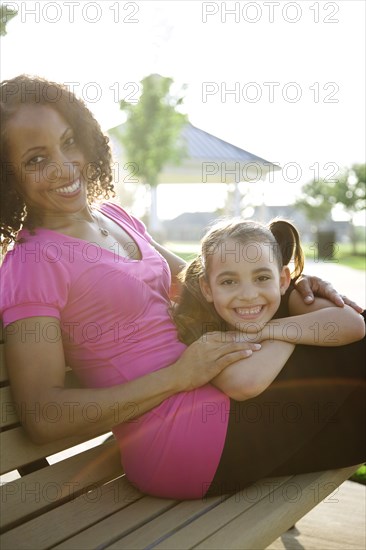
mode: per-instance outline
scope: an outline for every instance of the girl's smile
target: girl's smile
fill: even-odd
[[[281,296],[286,290],[290,282],[290,275],[288,267],[283,267],[281,271],[268,245],[260,242],[243,244],[227,240],[210,257],[207,277],[201,277],[200,281],[201,289],[207,301],[212,302],[217,312],[226,322],[230,328],[245,328],[242,323],[255,322],[262,326],[272,319],[280,304]],[[255,259],[250,259],[249,248],[255,246],[257,253]],[[233,249],[238,250],[238,243],[240,247],[240,255],[230,253]],[[228,252],[224,255],[225,247]]]

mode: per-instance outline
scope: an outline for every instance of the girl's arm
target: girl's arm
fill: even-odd
[[[231,398],[238,401],[243,401],[255,397],[265,390],[277,376],[291,355],[295,347],[294,345],[286,342],[265,340],[261,345],[261,349],[255,352],[247,358],[229,366],[211,381],[211,383]]]
[[[297,344],[324,346],[342,346],[360,340],[365,336],[365,324],[362,316],[351,307],[347,305],[341,308],[335,307],[333,303],[323,298],[316,298],[312,305],[305,305],[301,297],[295,292],[291,292],[289,299],[289,307],[290,317],[279,319],[274,319],[268,323],[261,332],[261,339],[276,340]]]
[[[303,344],[325,346],[335,346],[344,345],[362,339],[365,334],[365,324],[363,318],[352,308],[346,305],[342,309],[327,300],[318,298],[310,305],[305,305],[300,295],[296,292],[291,292],[289,300],[290,317],[270,321],[258,334],[252,333],[242,334],[242,339],[251,342],[261,341],[261,349],[255,352],[249,357],[228,367],[210,382],[233,399],[240,401],[252,398],[264,391],[280,372],[295,348],[295,344]]]

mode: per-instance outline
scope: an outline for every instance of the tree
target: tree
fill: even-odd
[[[303,210],[307,218],[311,221],[318,223],[328,218],[334,205],[328,196],[329,184],[327,181],[321,179],[319,180],[313,180],[302,187],[302,194],[300,198],[296,200],[295,205],[302,210]]]
[[[7,33],[6,26],[9,21],[16,16],[18,12],[14,9],[4,4],[0,4],[0,36],[5,36]]]
[[[149,184],[151,191],[151,201],[150,224],[149,228],[152,233],[158,231],[157,202],[157,194],[158,176],[167,162],[178,164],[185,154],[183,144],[179,142],[179,137],[183,124],[187,121],[187,116],[175,110],[183,101],[183,97],[177,97],[171,94],[170,90],[173,80],[153,73],[142,80],[142,93],[138,102],[134,105],[123,100],[120,103],[120,107],[127,115],[124,132],[120,139],[126,151],[127,161],[132,163],[136,166],[137,176],[144,184]]]
[[[340,205],[348,215],[350,223],[350,235],[353,248],[353,253],[357,253],[356,242],[356,233],[354,229],[354,218],[355,214],[366,209],[366,164],[355,164],[350,168],[345,168],[339,172],[337,179],[329,181],[323,180],[314,180],[302,187],[302,196],[296,201],[296,205],[304,210],[309,220],[320,221],[328,217],[334,206]]]

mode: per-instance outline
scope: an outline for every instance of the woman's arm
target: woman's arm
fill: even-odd
[[[364,309],[345,296],[341,296],[333,287],[331,283],[323,280],[316,276],[307,276],[303,274],[295,281],[295,288],[300,294],[304,303],[310,305],[314,304],[315,296],[327,299],[334,305],[342,308],[345,304],[351,307],[360,314]]]
[[[335,307],[333,303],[325,299],[316,298],[312,305],[304,305],[302,298],[295,292],[291,292],[289,299],[289,307],[290,317],[272,320],[266,325],[261,333],[261,339],[278,340],[295,344],[300,344],[322,346],[342,346],[360,340],[365,336],[365,324],[362,316],[351,307],[345,304],[343,308]]]
[[[255,397],[264,391],[276,377],[283,367],[293,352],[295,346],[286,342],[276,341],[264,341],[261,345],[261,349],[255,352],[246,359],[229,366],[210,382],[231,398],[238,401],[243,401]]]
[[[174,364],[120,385],[106,388],[88,389],[65,388],[64,384],[65,380],[65,364],[60,327],[54,317],[31,317],[8,325],[5,330],[5,356],[13,395],[22,424],[35,442],[41,443],[75,435],[83,435],[92,437],[109,430],[114,426],[125,421],[130,421],[157,406],[169,397],[179,392],[189,391],[207,383],[229,365],[247,356],[247,344],[223,338],[221,333],[214,333],[188,347],[182,355]],[[47,329],[51,325],[59,329],[58,338],[54,333],[50,339],[41,335],[47,335]],[[91,419],[90,409],[93,413]]]

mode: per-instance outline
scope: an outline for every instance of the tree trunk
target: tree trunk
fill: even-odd
[[[151,199],[150,204],[150,217],[149,230],[153,237],[159,239],[162,227],[158,217],[157,210],[157,186],[150,186],[150,195]]]
[[[350,222],[350,237],[352,245],[352,254],[355,255],[357,254],[357,238],[355,228],[353,221],[353,219],[351,219]]]

